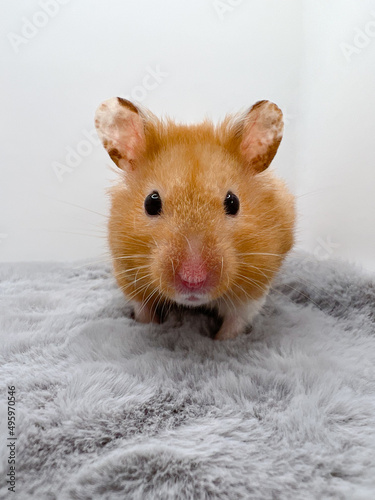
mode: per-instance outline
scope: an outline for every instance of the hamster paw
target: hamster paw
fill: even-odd
[[[245,331],[246,326],[246,322],[242,321],[241,318],[227,317],[224,321],[221,327],[215,336],[213,340],[226,340],[233,339]]]
[[[161,323],[160,318],[156,311],[146,303],[138,303],[138,302],[134,304],[134,314],[135,320],[141,323]]]
[[[219,308],[219,314],[223,316],[223,322],[221,327],[215,336],[213,340],[224,340],[233,339],[245,331],[247,326],[251,325],[253,319],[259,312],[265,302],[265,295],[263,297],[257,300],[253,300],[239,307],[235,310],[230,309],[225,305]]]

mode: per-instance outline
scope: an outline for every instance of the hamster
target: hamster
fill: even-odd
[[[177,124],[170,119],[160,120],[150,112],[120,97],[107,100],[100,105],[95,116],[96,129],[105,149],[118,168],[119,182],[110,189],[111,204],[108,231],[114,274],[120,288],[134,307],[135,319],[140,322],[160,322],[160,313],[174,304],[214,309],[222,319],[222,325],[215,336],[216,340],[232,339],[244,332],[263,305],[273,279],[294,242],[295,208],[294,198],[283,182],[267,170],[278,149],[283,133],[282,111],[273,103],[264,100],[256,103],[244,114],[227,117],[217,126],[208,121],[193,125]]]

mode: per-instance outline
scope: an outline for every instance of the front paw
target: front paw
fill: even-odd
[[[223,325],[217,333],[214,338],[214,340],[220,340],[220,341],[232,339],[236,338],[236,337],[244,332],[244,328],[241,324],[241,328],[231,327],[228,325]]]
[[[219,310],[219,314],[223,315],[223,323],[220,329],[214,338],[214,340],[224,340],[233,339],[247,330],[247,327],[251,326],[253,319],[260,310],[265,301],[265,295],[263,297],[257,300],[252,300],[247,303],[242,305],[235,310],[228,309],[225,303]]]
[[[146,303],[136,303],[134,306],[134,316],[135,320],[141,323],[161,323],[160,318],[155,309],[150,306]]]

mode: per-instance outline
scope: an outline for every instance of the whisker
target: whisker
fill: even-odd
[[[149,265],[147,264],[145,265],[139,266],[131,268],[132,269],[127,269],[119,272],[117,275],[118,276],[124,275],[131,272],[135,270],[141,270],[139,269],[149,268]]]
[[[265,292],[266,291],[268,287],[262,287],[263,283],[257,281],[250,278],[249,277],[239,273],[236,273],[236,276],[256,286],[263,292]]]
[[[140,314],[141,312],[146,306],[150,300],[155,294],[159,293],[156,287],[153,292],[149,295],[146,301],[143,301],[142,305],[139,312]]]
[[[162,299],[163,298],[161,293],[159,291],[159,299],[155,307],[154,308],[153,317],[152,315],[152,320],[153,322],[157,311],[158,305],[159,307],[160,302]],[[161,287],[161,277],[160,279],[160,289]],[[160,319],[161,321],[161,318]]]
[[[227,292],[223,295],[225,295],[228,300],[229,300],[231,305],[232,305],[234,314],[236,313],[236,309],[235,305],[232,300],[231,297],[230,297],[228,292]],[[230,281],[228,273],[227,272],[228,280],[228,285],[229,285]],[[229,286],[228,286],[228,290],[229,290]]]
[[[310,297],[305,294],[299,290],[285,283],[283,283],[282,286],[286,286],[289,288],[290,288],[298,293],[299,293],[307,299],[311,301],[318,309],[322,311],[321,307]],[[271,287],[272,290],[284,296],[285,297],[286,295],[284,294],[279,290],[273,287]],[[242,275],[242,278],[246,280],[255,284],[255,282],[249,278]]]
[[[284,257],[284,254],[280,254],[261,252],[249,252],[245,253],[239,253],[236,255],[241,256],[251,256],[255,255],[264,256],[269,256]]]
[[[99,234],[93,234],[78,232],[69,231],[65,230],[53,229],[42,228],[41,230],[44,232],[51,233],[57,233],[70,234],[88,237],[99,238],[107,238],[107,235]]]
[[[123,260],[140,258],[145,259],[151,259],[151,256],[146,254],[131,254],[133,255],[120,256],[114,257],[113,260]]]
[[[54,199],[54,200],[64,204],[72,206],[95,214],[103,217],[107,219],[109,219],[110,216],[107,214],[103,214],[98,212],[76,204],[55,198]]]
[[[190,242],[186,236],[186,235],[181,232],[182,236],[186,239],[187,242],[191,252],[193,252]]]
[[[285,286],[295,291],[304,297],[317,307],[320,311],[323,311],[323,309],[310,297],[299,290],[285,283],[283,283],[282,286]],[[271,289],[279,293],[285,297],[288,296],[275,288],[272,287]]]
[[[295,276],[296,281],[300,281],[306,285],[314,287],[317,291],[321,291],[323,289],[318,286],[309,280],[305,278],[303,278],[299,276]],[[241,262],[240,267],[242,267],[249,266],[258,270],[265,276],[267,276],[265,274],[261,272],[261,269],[272,272],[278,271],[278,268],[276,267],[272,269],[263,267],[261,266],[256,266],[248,264],[242,264]],[[324,290],[324,291],[331,299],[336,301],[342,305],[344,306],[337,298],[337,297]],[[279,277],[286,276],[288,275],[282,274],[285,272],[281,268],[278,273]],[[285,283],[281,282],[280,285],[283,286],[283,285],[290,286]],[[271,278],[270,283],[273,282]],[[272,288],[273,290],[276,288]],[[298,291],[297,288],[296,291]]]
[[[144,292],[148,290],[147,289],[154,283],[150,282],[152,283],[147,283],[137,288],[130,294],[127,293],[126,290],[127,289],[132,286],[132,283],[129,284],[125,286],[122,286],[121,288],[124,292],[128,301],[131,301],[135,296],[143,291]],[[143,292],[143,297],[144,297],[144,293]]]
[[[254,298],[247,293],[244,289],[244,288],[240,286],[240,285],[235,282],[234,281],[233,285],[240,289],[245,296],[246,297],[251,300],[254,300]],[[245,304],[246,302],[246,300],[242,299],[241,298],[233,289],[232,292],[233,293],[234,293],[236,297],[237,297],[240,302],[240,303]]]
[[[173,273],[174,282],[174,286],[176,286],[176,278],[174,265],[172,256],[171,258],[170,256],[169,258],[171,262]]]

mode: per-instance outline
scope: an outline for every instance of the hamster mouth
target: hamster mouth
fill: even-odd
[[[191,295],[187,297],[187,300],[189,301],[196,302],[194,301],[199,301],[199,298],[194,295]]]
[[[198,306],[205,305],[211,301],[209,294],[205,293],[195,293],[189,292],[191,293],[177,293],[174,299],[175,302],[182,305],[194,307]]]

